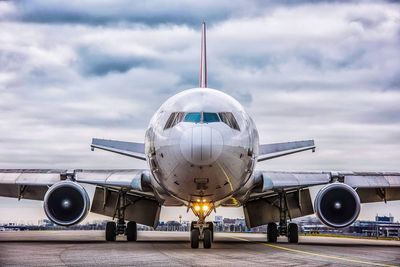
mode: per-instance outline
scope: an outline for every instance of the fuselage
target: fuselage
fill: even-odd
[[[199,201],[204,201],[216,203],[231,196],[236,191],[248,180],[254,169],[258,153],[258,132],[253,121],[243,108],[238,101],[223,92],[207,88],[193,88],[179,93],[168,99],[157,111],[152,118],[146,133],[146,140],[145,147],[148,163],[153,176],[157,183],[171,195],[185,203]]]

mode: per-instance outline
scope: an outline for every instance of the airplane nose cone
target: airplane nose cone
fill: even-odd
[[[185,159],[193,164],[198,165],[207,165],[211,164],[218,159],[222,151],[223,145],[223,139],[221,133],[217,130],[207,126],[201,125],[186,130],[183,134],[181,138],[180,145],[181,152]]]

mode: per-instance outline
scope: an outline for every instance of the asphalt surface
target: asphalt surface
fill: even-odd
[[[400,241],[387,241],[341,238],[315,237],[300,237],[300,244],[288,244],[285,238],[280,238],[276,244],[265,243],[265,234],[250,234],[216,233],[212,249],[190,249],[189,232],[138,232],[138,242],[127,242],[121,237],[115,242],[104,242],[104,231],[45,231],[41,232],[0,232],[0,266],[220,266],[297,266],[301,265],[306,266],[400,266]]]

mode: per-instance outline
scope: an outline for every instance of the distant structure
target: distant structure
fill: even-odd
[[[330,233],[357,236],[382,237],[400,238],[400,223],[395,221],[393,216],[390,213],[389,216],[383,215],[384,216],[375,215],[375,221],[358,220],[352,225],[346,228],[342,229],[333,229],[326,226],[320,222],[318,218],[314,217],[315,216],[306,217],[298,221],[300,228],[302,233],[307,234],[319,234]]]
[[[379,216],[378,213],[375,217],[375,221],[378,222],[387,222],[392,223],[394,222],[394,218],[390,213],[389,216]]]
[[[296,220],[299,226],[299,230],[305,235],[312,234],[324,234],[326,233],[357,236],[383,237],[400,238],[400,223],[395,221],[392,215],[379,215],[377,214],[374,221],[359,220],[349,227],[342,229],[336,229],[330,228],[321,223],[317,217],[313,216],[309,216]],[[0,225],[0,231],[26,231],[49,230],[104,230],[106,221],[97,220],[89,223],[76,225],[68,228],[55,225],[54,223],[47,219],[38,220],[38,225],[11,223]],[[219,215],[215,215],[214,222],[214,232],[255,232],[266,233],[267,230],[265,225],[254,228],[248,229],[243,218],[225,218]],[[156,229],[143,225],[138,225],[138,230],[143,231],[179,231],[186,232],[190,230],[190,221],[182,221],[180,216],[179,221],[161,221]]]

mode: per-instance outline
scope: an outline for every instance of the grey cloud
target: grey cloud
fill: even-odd
[[[83,2],[79,1],[67,1],[62,4],[40,0],[36,0],[30,1],[23,0],[7,3],[13,7],[8,9],[4,18],[19,21],[39,23],[56,23],[89,24],[94,25],[122,23],[136,23],[148,25],[167,24],[185,24],[193,26],[197,26],[202,20],[206,20],[211,23],[217,23],[224,20],[245,17],[259,16],[275,8],[307,4],[310,2],[305,0],[297,1],[262,1],[258,0],[242,1],[230,1],[226,0],[220,1],[205,0],[201,1],[186,1],[170,0],[166,2],[157,0],[149,1],[130,1],[126,0],[110,1],[87,1]],[[314,3],[330,4],[346,2],[349,1],[332,1],[322,0],[320,1],[311,1]],[[354,19],[358,21],[358,17]],[[361,17],[361,22],[364,22]]]
[[[238,5],[249,5],[250,10],[241,12],[238,16],[223,16],[210,27],[208,32],[209,72],[209,86],[222,90],[238,99],[257,121],[262,141],[281,141],[306,138],[317,138],[323,145],[322,158],[315,161],[306,157],[305,166],[331,167],[336,163],[345,164],[337,159],[329,163],[329,153],[346,148],[341,142],[353,142],[359,135],[358,144],[351,145],[350,151],[356,151],[370,142],[376,144],[391,143],[395,148],[398,129],[397,104],[399,100],[397,81],[400,65],[397,61],[400,25],[394,14],[397,7],[383,2],[353,4],[329,3],[312,4],[299,2],[265,10],[265,5],[253,2]],[[68,164],[82,164],[90,138],[96,136],[119,139],[141,140],[148,122],[154,112],[167,98],[180,91],[198,85],[199,31],[172,20],[166,25],[107,24],[100,27],[83,21],[75,24],[43,23],[28,23],[21,17],[17,20],[3,18],[0,36],[0,81],[1,139],[10,140],[3,155],[21,156],[11,148],[16,147],[25,153],[36,143],[44,144],[34,151],[48,160],[47,154],[58,154],[51,148],[56,140],[64,140],[72,149],[68,149],[56,160],[61,163],[63,156]],[[119,17],[110,9],[111,21],[125,20],[124,13]],[[86,165],[103,166],[103,162],[88,158]],[[86,9],[68,3],[66,7],[81,12]],[[57,13],[58,7],[48,5],[45,11]],[[349,125],[358,125],[355,129],[345,130]],[[30,160],[21,157],[21,166]],[[28,11],[31,7],[29,3],[22,2],[25,6]],[[358,22],[369,18],[373,23]],[[93,14],[106,10],[93,9]],[[362,162],[356,161],[354,166],[362,166]],[[394,165],[393,161],[386,164],[387,168]],[[226,4],[222,3],[215,8],[221,8]],[[69,129],[77,129],[72,135]],[[294,163],[289,158],[286,164]],[[247,14],[258,14],[254,18]],[[395,158],[397,151],[390,154]],[[356,12],[356,5],[362,12]]]
[[[83,74],[96,75],[105,75],[112,72],[117,72],[121,73],[129,71],[131,68],[144,67],[150,67],[156,64],[156,60],[140,56],[124,55],[115,55],[104,53],[100,51],[94,51],[89,48],[81,48],[77,50],[79,59],[77,63],[79,68]]]
[[[225,19],[233,13],[238,13],[243,4],[233,4],[229,1],[223,1],[216,3],[211,1],[195,2],[169,1],[167,4],[162,1],[133,2],[131,1],[121,0],[119,1],[103,1],[101,4],[97,1],[88,1],[84,3],[76,1],[70,1],[66,2],[62,5],[45,1],[20,1],[12,3],[18,11],[8,15],[8,19],[11,19],[28,22],[51,23],[93,24],[93,25],[124,22],[141,23],[150,25],[176,23],[179,24],[193,24],[197,25],[203,20],[217,21]]]

